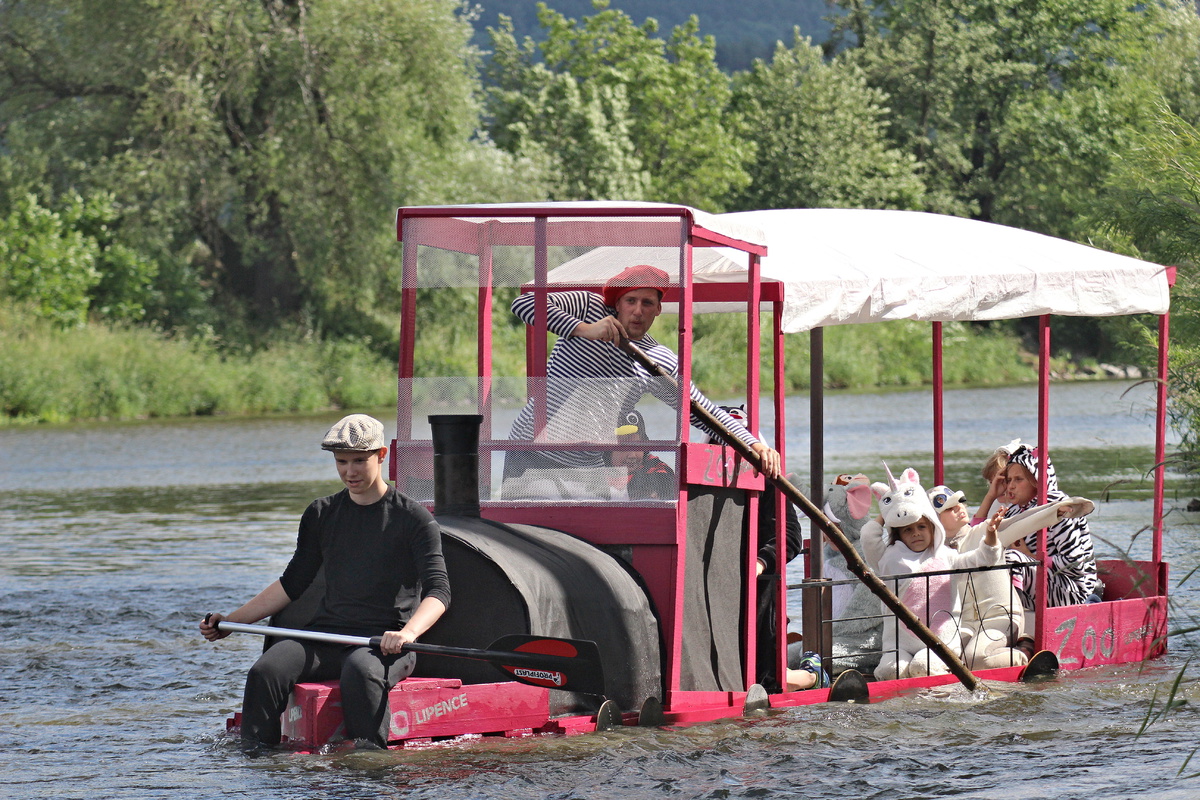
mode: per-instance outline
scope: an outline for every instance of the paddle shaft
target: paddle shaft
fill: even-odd
[[[951,672],[968,690],[975,691],[985,688],[967,667],[888,587],[866,564],[845,534],[783,475],[769,480],[805,513],[815,526],[823,532],[845,557],[848,569],[899,618],[902,623],[945,663]],[[757,468],[762,466],[758,454],[734,435],[723,423],[693,399],[691,403],[691,411],[719,434],[724,441]],[[634,342],[622,339],[620,348],[653,375],[675,382],[674,377],[646,355]]]
[[[569,657],[507,650],[495,650],[427,644],[414,642],[403,644],[403,651],[494,662],[502,662],[506,664],[548,668],[571,664],[578,660]],[[382,637],[368,637],[221,621],[216,626],[221,631],[238,632],[351,646],[363,646],[379,649]]]

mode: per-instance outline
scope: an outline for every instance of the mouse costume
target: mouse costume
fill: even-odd
[[[822,576],[836,582],[832,589],[832,660],[828,666],[831,673],[838,674],[846,669],[854,669],[865,674],[873,671],[878,664],[881,647],[882,622],[877,613],[879,601],[868,586],[855,578],[848,568],[844,554],[826,539],[823,548]],[[862,555],[861,532],[869,517],[873,498],[869,479],[863,475],[839,474],[826,486],[824,514],[836,524],[851,543]]]

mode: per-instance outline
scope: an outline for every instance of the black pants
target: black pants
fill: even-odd
[[[339,679],[346,738],[352,740],[364,740],[381,747],[386,747],[390,725],[388,693],[395,684],[412,673],[415,663],[415,653],[386,656],[371,648],[282,640],[267,649],[249,671],[244,694],[241,733],[243,744],[275,746],[281,739],[281,718],[295,683]]]

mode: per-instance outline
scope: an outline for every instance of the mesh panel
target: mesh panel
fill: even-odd
[[[599,291],[607,281],[633,265],[649,264],[665,272],[669,286],[678,285],[687,223],[680,217],[593,217],[429,217],[404,219],[405,289],[417,291],[414,378],[400,380],[396,454],[398,485],[426,503],[433,498],[433,463],[428,414],[482,413],[480,472],[482,502],[609,502],[656,503],[677,501],[679,414],[666,401],[679,396],[669,381],[614,378],[569,381],[526,378],[526,371],[537,373],[543,366],[527,363],[528,327],[511,313],[510,304],[520,291],[541,284],[554,290],[580,288]],[[623,414],[635,408],[644,415],[650,439],[636,451],[619,441],[615,431]],[[492,287],[491,308],[479,309],[480,287]],[[453,328],[426,323],[447,318],[455,320]],[[490,342],[490,352],[476,352],[475,342]],[[556,338],[550,333],[547,351]]]
[[[625,419],[619,410],[623,399],[651,383],[630,380],[576,381],[562,391],[569,401],[554,415],[543,415],[544,423],[539,427],[537,405],[527,403],[530,396],[546,401],[546,380],[506,377],[486,379],[441,377],[400,380],[396,450],[397,482],[402,491],[424,502],[433,501],[433,452],[428,416],[436,414],[484,414],[480,435],[480,495],[482,501],[570,501],[644,503],[674,502],[677,498],[677,411],[650,393],[637,402],[649,440],[643,442],[617,436],[616,429]],[[505,459],[521,461],[528,455],[532,464],[516,475],[511,464],[505,477]],[[513,434],[521,416],[531,421],[532,435]],[[669,382],[655,381],[653,391],[666,393],[674,391]],[[596,409],[614,410],[600,416]]]
[[[965,638],[972,637],[963,653],[963,657],[971,669],[997,668],[1018,664],[1009,648],[1015,645],[1019,634],[1033,635],[1032,629],[1023,630],[1024,609],[1021,594],[1014,586],[1013,574],[1021,572],[1021,565],[1002,564],[987,567],[908,574],[901,576],[881,576],[891,591],[901,596],[907,593],[901,583],[908,583],[908,596],[929,598],[929,578],[951,575],[961,582],[963,601],[960,617],[952,619]],[[818,625],[832,629],[832,652],[822,653],[822,659],[835,674],[847,668],[871,671],[881,652],[895,659],[897,650],[879,651],[881,644],[878,635],[886,624],[894,633],[905,628],[899,619],[881,607],[881,602],[870,595],[866,604],[844,604],[840,611],[835,598],[831,616],[818,604],[812,614]],[[788,584],[788,590],[832,589],[836,599],[840,588],[863,589],[857,578],[838,580],[806,580],[798,584]],[[927,610],[919,617],[925,625],[936,628],[940,621],[950,618],[944,609],[930,615]],[[980,620],[1008,619],[1011,611],[1013,622],[1012,627],[982,626]],[[980,605],[977,594],[991,598],[987,605]],[[1034,562],[1025,562],[1031,573],[1041,565]],[[981,660],[972,663],[972,656]]]
[[[598,287],[623,269],[636,264],[652,264],[667,273],[673,286],[679,283],[684,225],[678,218],[655,219],[613,218],[547,218],[542,235],[532,218],[498,219],[406,219],[404,223],[404,247],[417,247],[417,269],[404,272],[404,288],[473,287],[489,284],[496,287],[513,287],[527,285],[535,280],[536,244],[544,236],[549,285],[561,287]]]

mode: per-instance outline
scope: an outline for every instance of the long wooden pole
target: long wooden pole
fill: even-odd
[[[516,634],[502,637],[491,644],[487,649],[429,644],[413,642],[404,644],[403,651],[468,659],[488,662],[513,679],[526,684],[604,696],[606,691],[598,646],[592,641]],[[343,645],[379,648],[382,636],[366,637],[253,624],[234,623],[223,620],[217,623],[218,630]]]
[[[986,690],[985,686],[953,652],[908,608],[866,564],[845,534],[783,475],[769,480],[805,513],[815,526],[823,532],[845,557],[849,571],[867,586],[900,620],[906,627],[943,661],[953,675],[970,691]],[[691,403],[691,410],[753,466],[760,467],[760,459],[756,453],[732,434],[724,424],[693,399]],[[633,341],[623,340],[619,347],[651,374],[674,382],[675,378],[652,360]]]

